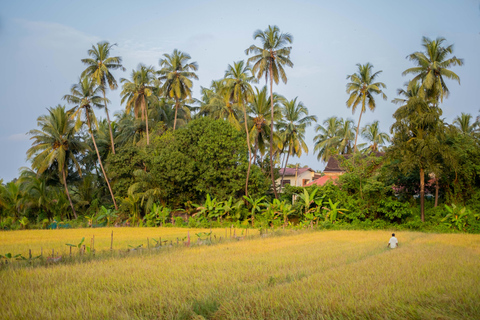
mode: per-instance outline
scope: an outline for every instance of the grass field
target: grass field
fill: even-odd
[[[32,267],[13,267],[14,262],[0,271],[0,317],[6,319],[285,319],[480,319],[480,235],[454,234],[397,233],[401,247],[393,250],[386,248],[390,233],[380,231],[325,231],[320,232],[292,232],[285,235],[239,241],[226,241],[212,245],[145,250],[100,258],[86,262]],[[78,241],[89,232],[95,235],[95,247],[99,250],[109,250],[111,229],[78,229],[70,230],[0,232],[0,252],[24,253],[23,250],[58,247],[59,252],[64,243]],[[186,229],[114,228],[114,249],[126,249],[129,245],[146,244],[146,236],[171,240],[186,236]],[[225,230],[215,230],[217,237],[225,235]]]

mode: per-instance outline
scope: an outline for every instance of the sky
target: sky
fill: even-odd
[[[111,54],[122,57],[126,72],[114,71],[116,79],[129,78],[131,71],[141,63],[159,68],[158,62],[164,53],[171,53],[175,49],[188,53],[198,64],[198,81],[194,81],[193,96],[200,99],[200,86],[208,87],[212,81],[222,78],[228,65],[240,60],[246,60],[245,49],[253,44],[261,45],[253,39],[253,31],[273,25],[293,35],[291,59],[295,67],[286,69],[288,82],[274,87],[274,91],[290,100],[296,97],[308,108],[309,113],[317,116],[319,125],[330,116],[350,118],[357,123],[359,114],[346,107],[346,76],[357,72],[356,64],[370,62],[376,71],[383,70],[377,80],[386,84],[386,102],[377,95],[375,112],[367,111],[362,117],[361,127],[379,119],[382,132],[389,132],[396,106],[390,102],[409,77],[402,77],[402,71],[414,66],[406,57],[413,52],[422,51],[421,41],[423,36],[431,38],[446,37],[446,44],[454,44],[454,56],[464,59],[464,66],[451,68],[460,78],[462,83],[447,80],[451,96],[441,104],[444,119],[450,123],[463,112],[479,116],[480,104],[476,94],[480,87],[480,1],[476,0],[328,1],[293,1],[285,0],[263,1],[191,0],[177,1],[27,1],[0,1],[0,178],[7,182],[18,176],[19,168],[27,165],[26,152],[31,145],[27,132],[37,128],[37,118],[47,113],[47,108],[67,104],[62,98],[78,80],[84,66],[80,60],[87,57],[87,50],[101,40],[117,44]],[[314,152],[315,123],[306,131],[306,139],[309,149],[308,155],[291,159],[290,163],[299,162],[319,171],[324,167]],[[113,113],[124,108],[120,101],[120,90],[106,93],[111,102],[109,109]],[[98,110],[97,116],[104,117],[103,110]]]

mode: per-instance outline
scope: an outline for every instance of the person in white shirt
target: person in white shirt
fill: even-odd
[[[389,241],[387,245],[387,247],[393,248],[397,248],[398,246],[398,242],[397,238],[396,238],[394,233],[393,232],[392,236]]]

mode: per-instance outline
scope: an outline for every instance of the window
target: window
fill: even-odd
[[[310,179],[303,179],[302,182],[302,186],[304,186],[310,182]]]
[[[283,187],[287,184],[291,184],[291,181],[289,180],[283,180],[282,187]]]

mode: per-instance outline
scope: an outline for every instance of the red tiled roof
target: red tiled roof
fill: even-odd
[[[306,186],[310,186],[316,184],[314,185],[322,186],[328,182],[328,181],[332,180],[334,181],[338,179],[339,175],[326,175],[318,179],[314,180],[311,182],[305,185]]]

